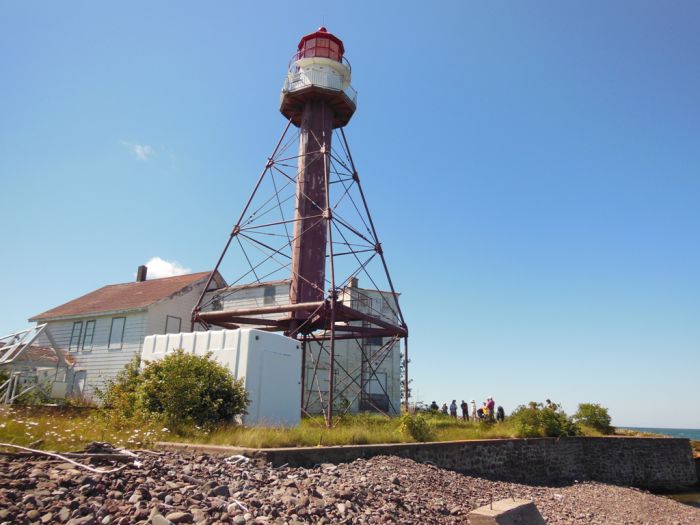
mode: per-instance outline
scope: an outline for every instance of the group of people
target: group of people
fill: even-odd
[[[475,400],[473,398],[469,404],[462,399],[460,406],[463,421],[469,421],[471,416],[471,421],[485,421],[485,420],[501,422],[505,419],[505,414],[502,406],[495,407],[495,402],[493,397],[488,397],[481,408],[477,409]],[[430,410],[435,412],[439,411],[456,419],[458,416],[458,406],[454,398],[449,406],[445,402],[440,408],[434,400],[430,406]]]

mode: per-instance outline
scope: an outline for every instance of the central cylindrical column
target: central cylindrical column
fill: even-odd
[[[301,118],[298,169],[294,231],[294,238],[292,246],[292,271],[290,291],[291,304],[320,301],[325,299],[325,275],[327,240],[327,226],[324,212],[327,206],[327,173],[329,162],[323,157],[330,152],[333,117],[333,110],[325,101],[316,99],[306,100]]]

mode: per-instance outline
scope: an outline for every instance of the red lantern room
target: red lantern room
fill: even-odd
[[[356,109],[356,93],[351,84],[351,70],[350,65],[344,55],[345,51],[343,43],[339,38],[327,31],[325,27],[320,27],[317,31],[303,36],[291,61],[282,91],[280,110],[285,117],[290,119],[295,126],[301,126],[302,114],[310,101],[322,102],[326,106],[325,112],[332,115],[332,128],[345,127]]]
[[[325,27],[320,27],[316,32],[303,36],[298,45],[298,49],[297,58],[304,58],[317,57],[328,58],[342,63],[344,51],[343,42],[336,36],[328,32]]]

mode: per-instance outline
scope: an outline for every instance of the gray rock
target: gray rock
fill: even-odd
[[[228,486],[226,485],[219,485],[212,489],[208,494],[211,497],[215,496],[228,497],[230,496],[230,491]]]
[[[86,516],[73,518],[67,522],[67,525],[95,525],[95,520],[94,515],[91,514]]]

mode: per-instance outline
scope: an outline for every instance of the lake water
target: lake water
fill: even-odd
[[[700,429],[688,429],[666,428],[659,428],[629,427],[619,427],[641,432],[645,432],[665,435],[670,437],[685,438],[700,441]]]
[[[698,508],[700,508],[700,492],[683,492],[685,493],[669,494],[664,494],[664,495],[682,503]]]
[[[636,431],[660,434],[672,437],[683,438],[700,441],[700,429],[682,429],[660,428],[623,427],[620,427]],[[690,491],[686,492],[673,494],[663,494],[675,500],[695,507],[700,508],[700,491]]]

